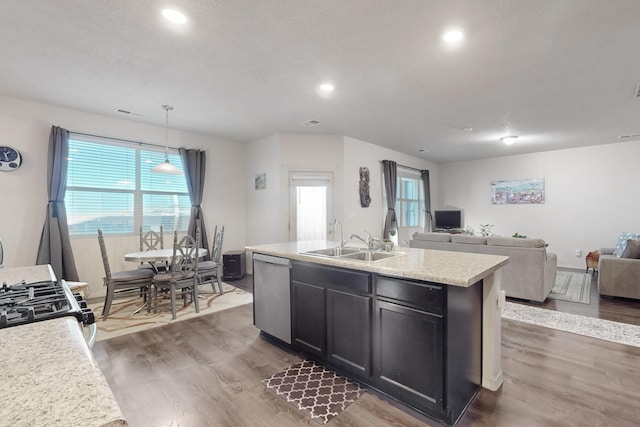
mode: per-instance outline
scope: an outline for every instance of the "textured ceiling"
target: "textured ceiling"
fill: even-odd
[[[2,0],[0,14],[0,94],[120,117],[117,107],[143,115],[128,119],[160,125],[164,123],[163,103],[175,106],[170,118],[171,127],[243,142],[279,133],[320,133],[345,135],[438,162],[472,159],[618,142],[618,135],[640,133],[640,99],[633,96],[640,79],[640,3],[636,0],[260,0],[195,1],[117,0]],[[445,48],[439,39],[443,30],[453,25],[463,28],[467,37],[458,49]],[[188,15],[190,22],[179,29],[161,19],[160,8],[169,4]],[[319,96],[315,87],[322,81],[332,81],[337,89],[328,97]],[[508,133],[521,136],[510,148],[497,140]],[[312,118],[322,123],[312,127],[301,125]]]

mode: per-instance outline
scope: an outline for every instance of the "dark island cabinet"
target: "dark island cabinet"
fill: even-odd
[[[481,329],[482,315],[482,281],[468,287],[463,287],[399,278],[293,260],[291,273],[292,347],[361,382],[448,425],[454,424],[480,388],[482,355]]]
[[[294,345],[302,350],[319,357],[324,357],[326,353],[326,311],[325,290],[323,287],[305,283],[299,283],[294,280],[291,284],[292,330],[292,340]]]
[[[443,408],[444,380],[444,324],[442,316],[429,313],[399,304],[377,300],[375,318],[375,379],[379,389],[417,408],[426,409],[440,413]]]
[[[327,288],[326,292],[327,300],[327,360],[332,364],[347,372],[366,377],[371,376],[371,330],[372,298],[367,296],[355,295]]]
[[[371,274],[299,262],[294,262],[292,272],[292,330],[294,346],[300,350],[319,358],[326,363],[349,375],[357,377],[367,377],[371,375],[371,348],[373,299],[371,295]]]

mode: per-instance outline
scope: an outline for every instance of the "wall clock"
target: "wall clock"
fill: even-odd
[[[21,154],[18,150],[11,147],[5,146],[0,146],[0,171],[12,171],[17,169],[21,166],[22,160]]]

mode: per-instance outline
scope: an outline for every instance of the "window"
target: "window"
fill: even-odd
[[[395,209],[399,229],[404,228],[423,228],[424,222],[424,193],[422,188],[423,184],[421,177],[401,170],[398,167],[397,176],[396,203]]]
[[[398,165],[396,176],[396,201],[395,208],[398,230],[398,244],[401,246],[407,246],[412,234],[417,231],[423,231],[425,222],[425,213],[424,194],[422,177],[419,172]],[[387,214],[386,195],[383,178],[382,186],[383,206],[383,210],[382,214],[383,224]]]
[[[146,230],[158,230],[161,224],[165,231],[187,231],[191,205],[184,175],[167,175],[150,173],[153,167],[164,160],[164,151],[143,147],[139,144],[129,143],[106,139],[100,139],[71,134],[69,141],[69,151],[67,185],[65,198],[70,236],[94,235],[100,227],[105,234],[136,234],[141,226]],[[168,153],[169,161],[182,171],[182,163],[178,154]]]

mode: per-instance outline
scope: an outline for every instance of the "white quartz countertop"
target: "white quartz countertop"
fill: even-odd
[[[369,262],[337,258],[308,255],[304,253],[311,250],[335,247],[338,243],[329,241],[302,241],[248,246],[244,249],[252,252],[326,265],[377,273],[395,277],[434,282],[463,287],[469,287],[497,270],[508,262],[508,257],[504,256],[433,250],[416,248],[396,247],[393,251],[402,253],[402,255],[381,260]]]
[[[16,427],[63,426],[127,426],[115,397],[86,342],[79,322],[73,317],[60,318],[0,329],[0,359],[2,363],[2,383],[0,387],[0,425]],[[14,284],[21,280],[36,281],[53,278],[53,273],[48,265],[0,269],[0,283]]]

